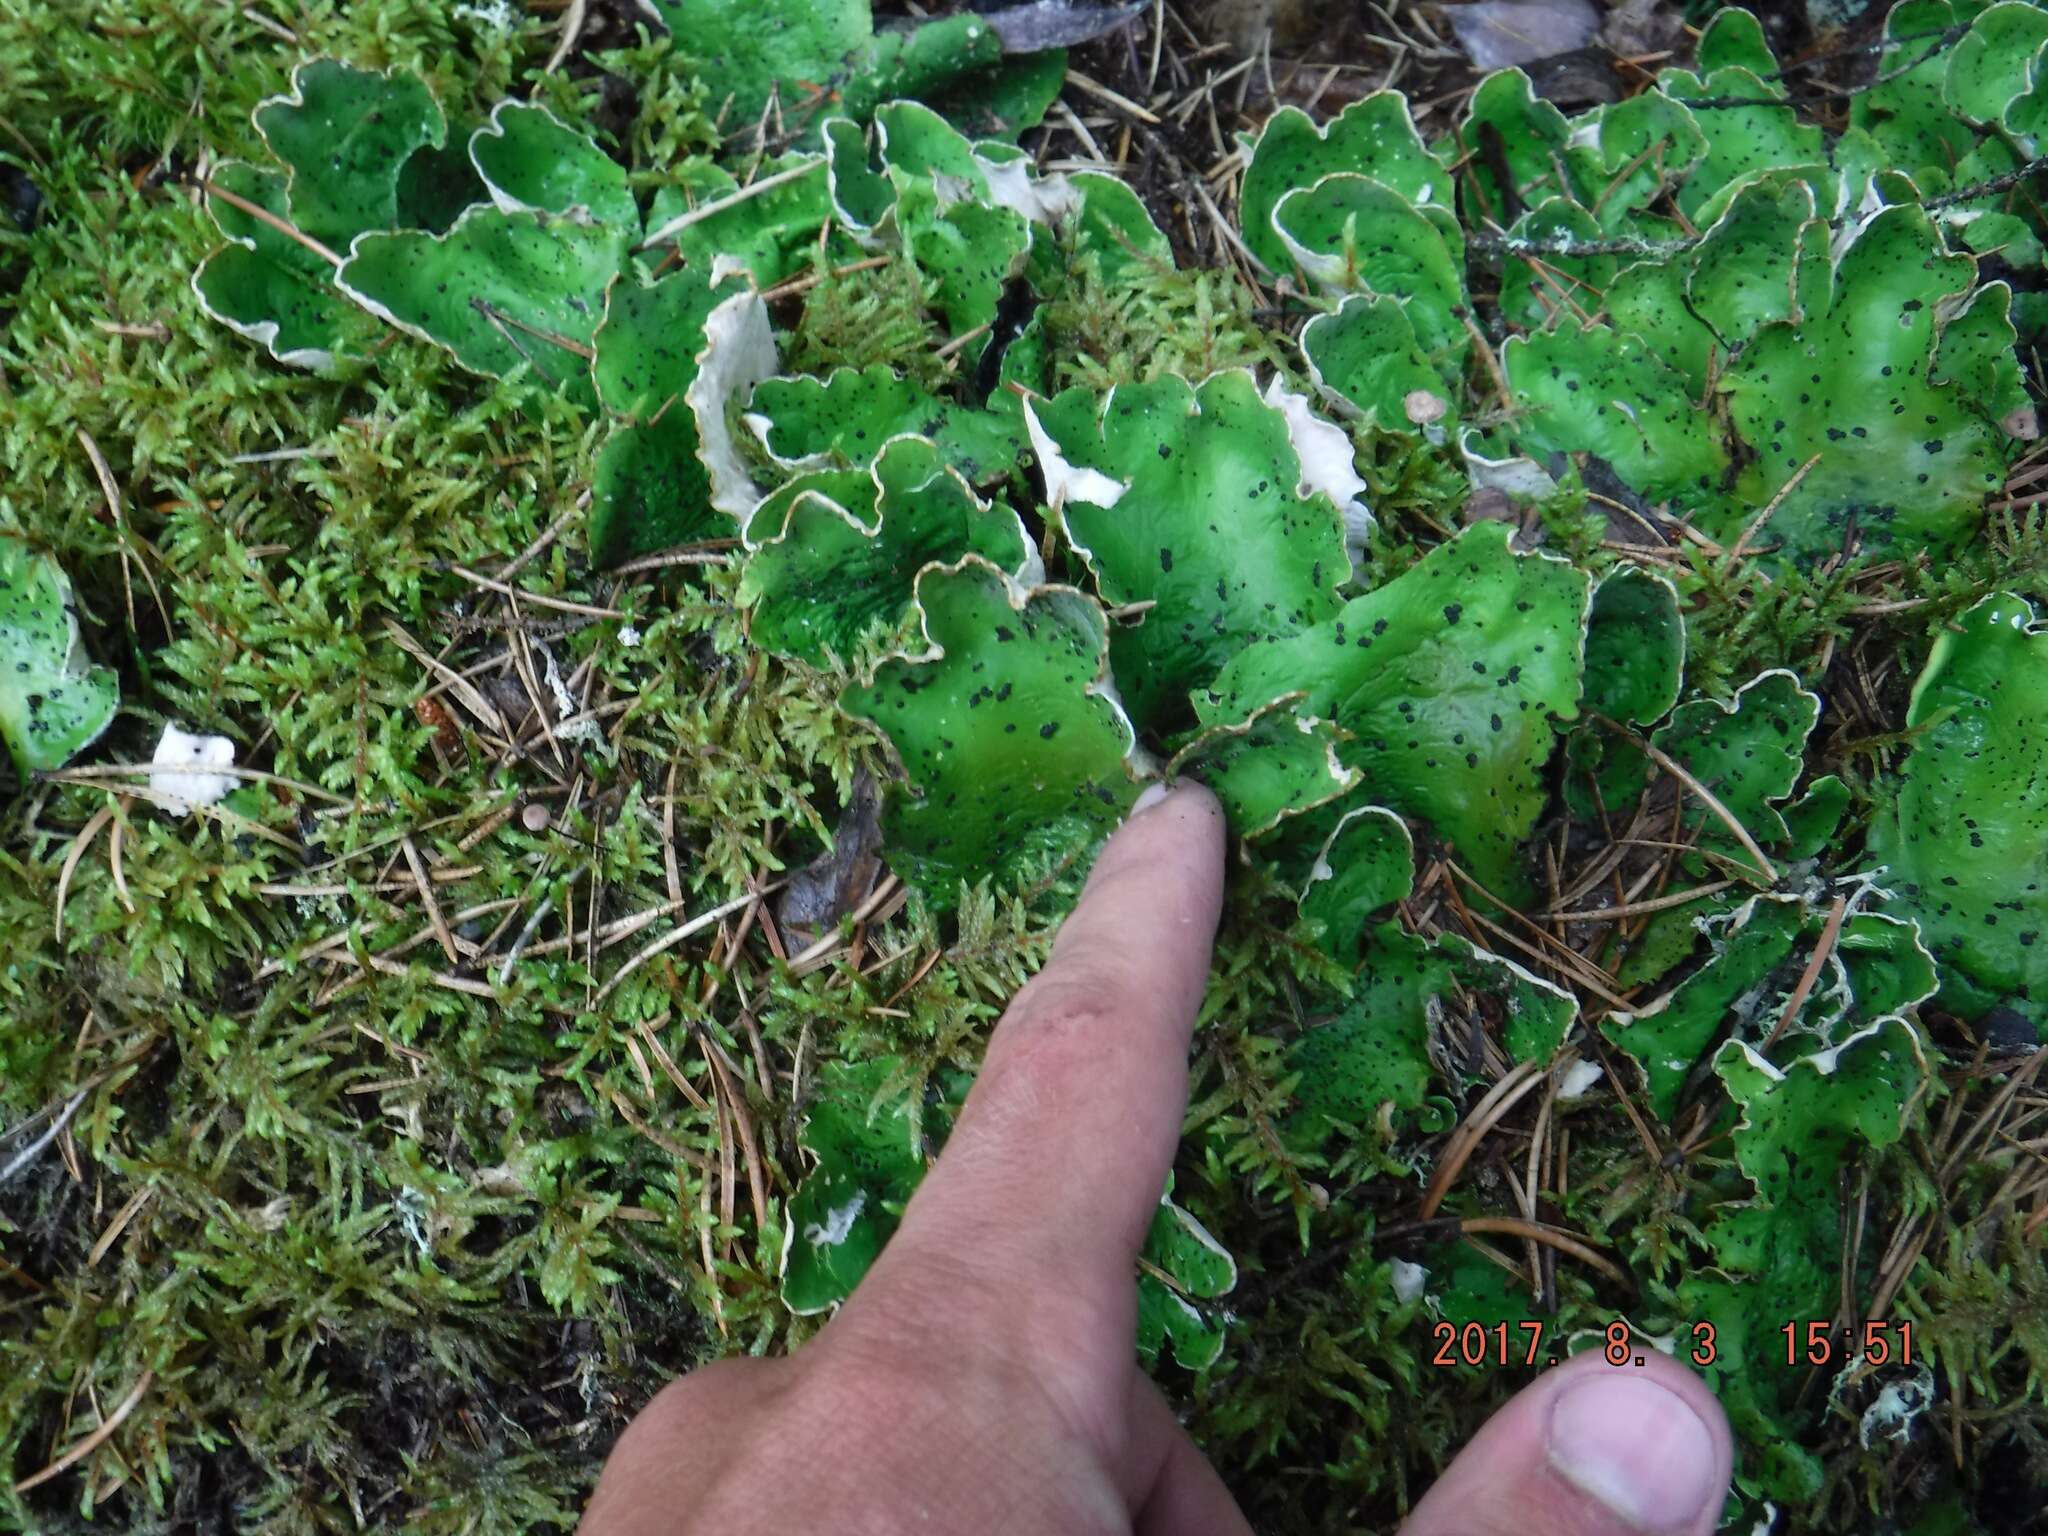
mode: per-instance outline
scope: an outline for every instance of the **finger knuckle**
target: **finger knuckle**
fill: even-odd
[[[1062,972],[1047,971],[1022,991],[1012,1010],[1012,1031],[1017,1049],[1035,1048],[1051,1053],[1069,1047],[1098,1048],[1115,1039],[1126,1010],[1117,1003],[1112,986],[1105,979],[1089,973],[1076,973],[1070,968]]]
[[[1069,1101],[1076,1089],[1113,1067],[1123,1032],[1118,1011],[1096,990],[1069,983],[1057,983],[1021,998],[991,1054],[983,1076],[991,1082],[991,1097],[1000,1101],[1010,1116],[1034,1117]]]

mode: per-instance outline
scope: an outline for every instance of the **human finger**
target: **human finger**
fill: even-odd
[[[1224,1482],[1178,1420],[1157,1384],[1133,1367],[1130,1418],[1135,1476],[1132,1523],[1134,1536],[1251,1536],[1251,1529]]]
[[[1650,1350],[1639,1366],[1613,1366],[1594,1350],[1553,1371],[1517,1395],[1487,1422],[1426,1495],[1402,1530],[1402,1536],[1708,1536],[1719,1522],[1732,1469],[1732,1440],[1725,1416],[1706,1383],[1679,1362]]]
[[[983,1303],[1021,1324],[1038,1315],[1071,1334],[1074,1351],[1129,1349],[1132,1265],[1164,1187],[1186,1106],[1188,1044],[1205,985],[1221,901],[1225,834],[1221,808],[1206,788],[1185,784],[1140,804],[1105,846],[1041,973],[1020,992],[993,1033],[982,1069],[942,1155],[908,1205],[901,1226],[861,1289],[872,1296],[900,1283],[923,1298],[937,1276],[969,1276]],[[847,1309],[857,1315],[864,1300],[858,1291]]]
[[[764,1420],[772,1403],[789,1386],[790,1362],[729,1359],[711,1363],[666,1386],[636,1415],[610,1451],[578,1528],[578,1536],[676,1536],[679,1511],[703,1505],[712,1482],[734,1459],[731,1426]]]

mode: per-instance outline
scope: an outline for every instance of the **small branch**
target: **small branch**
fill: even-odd
[[[1844,59],[1881,55],[1922,42],[1929,42],[1931,52],[1936,52],[1961,38],[1970,28],[1964,23],[1934,32],[1917,33],[1878,39],[1870,42],[1826,51],[1789,63],[1761,78],[1782,79]],[[1924,53],[1905,68],[1907,73],[1932,54]],[[1895,78],[1888,74],[1880,79]]]
[[[13,1491],[18,1496],[54,1478],[91,1454],[109,1439],[134,1410],[154,1382],[153,1370],[145,1370],[129,1394],[97,1428],[39,1472],[14,1484]]]
[[[1543,1223],[1511,1217],[1476,1217],[1462,1219],[1458,1224],[1461,1235],[1489,1233],[1516,1236],[1528,1241],[1544,1244],[1569,1254],[1625,1287],[1634,1288],[1627,1274],[1581,1239]]]
[[[758,893],[751,892],[723,903],[687,921],[636,953],[608,980],[591,1001],[592,1008],[603,1002],[624,980],[646,962],[733,912],[742,908],[769,892],[780,888],[783,882],[778,881]]]
[[[1542,1084],[1545,1075],[1540,1062],[1522,1062],[1501,1078],[1476,1106],[1469,1118],[1452,1133],[1423,1197],[1418,1217],[1425,1222],[1432,1218],[1478,1144],[1521,1098]]]
[[[1836,946],[1848,908],[1846,896],[1836,896],[1815,949],[1775,1024],[1759,1048],[1766,1051],[1780,1038],[1808,999],[1823,967]]]
[[[144,554],[150,547],[147,542],[132,534],[125,512],[125,501],[106,458],[91,434],[83,427],[78,427],[75,435],[90,460],[108,506],[108,512],[121,536],[124,584],[127,580],[128,545],[132,538],[137,547],[135,555],[167,631],[172,628],[172,622],[160,588]],[[129,619],[131,631],[136,628],[131,589],[129,596]]]
[[[1652,241],[1628,238],[1581,240],[1562,238],[1526,238],[1477,231],[1467,236],[1468,248],[1497,255],[1556,257],[1628,256],[1653,257],[1675,255],[1700,246],[1701,238],[1672,241]],[[1919,205],[1929,212],[2001,194],[2048,170],[2048,155],[2035,157],[2013,171],[1921,200]],[[1731,99],[1685,102],[1688,107],[1757,104]],[[1829,221],[1829,229],[1839,231],[1854,220],[1840,219]]]
[[[797,179],[823,167],[827,162],[821,157],[756,180],[730,194],[703,204],[676,217],[647,236],[635,249],[643,251],[672,238],[683,230],[776,187]]]
[[[1822,459],[1822,453],[1816,452],[1788,479],[1742,531],[1733,545],[1729,546],[1724,560],[1732,567],[1740,559],[1753,536],[1758,533],[1788,497],[1803,481]]]
[[[1468,308],[1459,311],[1459,319],[1476,349],[1483,365],[1498,393],[1502,411],[1511,411],[1514,398],[1496,351],[1474,320]]]
[[[560,388],[558,383],[540,360],[529,351],[515,330],[505,322],[494,308],[481,298],[472,297],[470,307],[485,318],[512,349],[550,388]]]
[[[434,935],[450,965],[457,966],[462,962],[454,937],[435,899],[428,871],[412,837],[407,835],[400,838],[402,853],[418,889]]]
[[[1447,887],[1461,916],[1542,964],[1571,975],[1577,985],[1591,991],[1616,1008],[1625,1010],[1631,1005],[1605,984],[1615,980],[1609,973],[1490,890],[1454,862],[1446,859],[1442,866],[1449,875],[1478,894],[1495,909],[1523,926],[1546,948],[1539,948],[1522,940],[1456,898],[1455,889]]]
[[[850,929],[867,920],[899,889],[900,883],[894,874],[880,882],[860,906],[805,950],[790,959],[789,964],[793,972],[800,975],[815,967],[843,943],[840,928]]]
[[[150,775],[166,771],[164,765],[136,764],[104,764],[40,771],[36,776],[39,782],[76,783]],[[274,785],[331,805],[346,807],[354,802],[289,777],[230,764],[206,767],[207,773]]]
[[[986,322],[970,331],[949,341],[934,354],[936,360],[943,361],[948,360],[973,341],[985,335],[993,329],[994,321]]]
[[[1572,923],[1595,922],[1648,914],[1681,906],[1721,893],[1731,887],[1734,882],[1727,880],[1717,880],[1679,892],[1605,908],[1572,911],[1556,910],[1542,913],[1543,920]]]
[[[395,621],[387,618],[384,625],[387,636],[439,679],[485,728],[508,739],[512,733],[498,711],[467,678],[430,653]]]
[[[648,1123],[635,1112],[619,1090],[609,1085],[602,1085],[604,1091],[614,1108],[629,1126],[666,1154],[696,1169],[700,1173],[709,1173],[709,1160],[703,1155],[683,1145]]]
[[[587,361],[595,359],[594,347],[557,333],[526,323],[504,312],[480,297],[471,301],[476,309],[495,324],[517,330],[561,348]]]
[[[1922,206],[1931,211],[2007,191],[2036,175],[2048,169],[2048,156],[2037,156],[2015,170],[1987,180],[1950,191],[1925,200]]]
[[[272,212],[222,187],[215,181],[209,179],[199,184],[206,196],[218,198],[297,243],[332,266],[338,268],[345,259],[313,237],[304,233]]]
[[[1678,98],[1688,110],[1705,110],[1759,108],[1771,108],[1790,112],[1795,110],[1795,104],[1785,97],[1755,97],[1721,96],[1719,97]]]
[[[1162,120],[1153,112],[1075,69],[1069,68],[1066,77],[1067,83],[1109,105],[1117,108],[1149,126],[1158,126]]]
[[[578,42],[586,24],[587,0],[569,0],[559,39],[542,71],[550,75],[560,67]]]
[[[1679,253],[1700,244],[1698,240],[1658,241],[1624,238],[1602,240],[1534,239],[1477,232],[1468,236],[1467,244],[1471,248],[1495,254],[1549,256],[1659,256]]]
[[[114,802],[110,800],[97,811],[73,839],[61,866],[54,901],[54,939],[61,944],[64,932],[64,918],[69,886],[78,865],[100,831],[114,820]]]
[[[828,279],[835,279],[887,266],[897,259],[893,253],[867,258],[834,268],[827,272],[814,272],[786,280],[762,292],[761,296],[764,302],[771,303],[809,291]]]
[[[402,979],[412,978],[415,974],[410,968],[381,954],[358,955],[326,953],[319,958],[336,966],[347,966],[353,960],[377,973]],[[444,989],[490,1000],[496,1000],[497,993],[488,983],[457,976],[446,972],[428,971],[419,974],[419,979]]]
[[[633,616],[624,610],[548,596],[522,588],[515,588],[503,581],[481,574],[459,564],[451,564],[448,568],[461,578],[483,589],[514,597],[541,607],[601,619],[627,619]]]
[[[553,908],[553,893],[546,893],[530,915],[508,951],[498,971],[497,985],[503,987],[507,985],[514,966],[541,923]]]
[[[1755,861],[1756,871],[1774,886],[1781,877],[1775,866],[1740,821],[1706,786],[1674,759],[1647,739],[1598,712],[1589,710],[1588,715],[1633,744],[1661,768],[1690,790],[1730,831],[1744,850]]]
[[[4,1186],[29,1165],[62,1133],[89,1093],[91,1085],[77,1091],[58,1114],[48,1129],[0,1170],[0,1186]]]

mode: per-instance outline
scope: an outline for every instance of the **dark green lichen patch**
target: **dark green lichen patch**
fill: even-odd
[[[1356,785],[1357,774],[1343,766],[1339,757],[1340,732],[1328,722],[1297,713],[1297,696],[1278,699],[1244,723],[1207,728],[1180,750],[1166,768],[1169,778],[1194,773],[1218,795],[1234,829],[1248,837],[1258,837],[1286,821],[1335,800]]]
[[[897,869],[941,909],[957,901],[962,883],[1007,874],[1092,845],[1120,820],[1139,789],[1131,725],[1106,688],[1107,640],[1099,610],[1082,593],[1066,588],[1020,589],[996,567],[972,557],[954,566],[928,566],[916,579],[916,599],[929,651],[888,660],[843,700],[849,713],[872,722],[890,738],[906,778],[887,800],[883,827]]]
[[[1787,1320],[1823,1315],[1838,1279],[1842,1238],[1835,1183],[1852,1160],[1894,1145],[1916,1124],[1929,1084],[1924,1048],[1910,1023],[1895,1017],[1878,1021],[1838,1045],[1775,1065],[1744,1042],[1730,1041],[1715,1057],[1715,1070],[1742,1116],[1730,1135],[1736,1163],[1756,1191],[1754,1201],[1731,1203],[1705,1233],[1716,1267],[1683,1280],[1675,1290],[1687,1317],[1710,1323],[1720,1346],[1706,1372],[1739,1432],[1761,1449],[1750,1483],[1771,1498],[1814,1498],[1822,1475],[1818,1459],[1785,1430],[1798,1412],[1786,1373],[1765,1369]]]
[[[1944,1004],[1974,1019],[1997,1005],[2015,1009],[2039,1032],[2048,1024],[2048,720],[2048,641],[2030,604],[2008,592],[1985,599],[1938,636],[1912,695],[1907,725],[1918,733],[1891,798],[1871,827],[1871,854],[1884,868],[1879,878],[1917,921],[1941,967]]]
[[[1830,906],[1795,897],[1754,897],[1729,914],[1702,918],[1712,957],[1676,987],[1634,1013],[1615,1015],[1601,1026],[1608,1038],[1635,1059],[1647,1083],[1650,1107],[1664,1121],[1673,1121],[1688,1087],[1695,1090],[1710,1047],[1727,1038],[1759,1047],[1782,1038],[1811,1048],[1831,1045],[1928,999],[1936,988],[1934,965],[1913,922],[1892,913],[1861,909],[1838,919]],[[1853,886],[1840,895],[1845,908],[1869,906],[1876,899],[1868,889]],[[1800,980],[1813,962],[1820,966],[1802,992]]]
[[[1039,58],[1005,59],[1001,38],[990,24],[974,14],[945,17],[911,26],[877,30],[868,0],[659,0],[651,7],[700,67],[706,80],[719,82],[737,121],[753,122],[774,102],[782,104],[799,129],[814,127],[829,109],[864,121],[883,101],[958,93],[961,115],[985,132],[1018,132],[1039,120],[1057,87],[1044,88]]]
[[[1656,501],[1712,498],[1729,467],[1728,451],[1693,398],[1687,381],[1657,357],[1647,341],[1603,326],[1586,327],[1562,318],[1554,328],[1517,338],[1504,349],[1503,364],[1516,397],[1528,413],[1517,432],[1524,450],[1540,453],[1588,451],[1599,455],[1635,490]]]
[[[593,335],[603,316],[606,291],[620,267],[630,232],[598,227],[567,217],[505,212],[477,204],[443,236],[409,231],[367,234],[357,240],[335,278],[343,292],[406,331],[447,347],[465,367],[498,377],[518,371],[535,384],[585,406],[595,403],[588,363]]]
[[[750,554],[737,596],[753,609],[752,638],[765,648],[824,666],[831,654],[846,659],[869,630],[897,624],[917,573],[926,566],[977,554],[1013,578],[1027,578],[1036,559],[1019,519],[1008,506],[983,503],[928,439],[907,436],[890,440],[875,459],[870,476],[847,471],[822,471],[793,480],[762,505],[748,525]]]
[[[1002,479],[1016,462],[1025,441],[1020,414],[1013,410],[974,410],[931,393],[883,364],[865,369],[838,369],[823,377],[806,375],[765,380],[755,390],[749,404],[768,452],[787,464],[812,464],[824,458],[843,465],[866,466],[889,439],[906,433],[932,439],[948,463],[977,485]]]
[[[111,669],[93,664],[85,654],[70,582],[54,561],[34,553],[18,538],[0,535],[0,735],[21,775],[61,766],[97,739],[110,723],[119,699],[117,679]]]
[[[1299,634],[1273,638],[1245,649],[1196,700],[1206,722],[1238,721],[1284,692],[1305,691],[1301,709],[1332,721],[1347,734],[1339,758],[1361,775],[1358,796],[1427,822],[1463,865],[1494,890],[1518,879],[1516,854],[1548,799],[1543,777],[1559,723],[1576,718],[1580,693],[1583,637],[1590,592],[1584,574],[1561,560],[1513,553],[1505,527],[1483,523],[1438,548],[1407,574],[1346,604],[1338,614]]]
[[[1217,1308],[1201,1305],[1227,1295],[1237,1285],[1238,1271],[1234,1258],[1194,1216],[1171,1199],[1171,1180],[1139,1255],[1137,1349],[1141,1361],[1154,1366],[1169,1349],[1179,1366],[1200,1371],[1216,1363],[1226,1343],[1226,1319]]]
[[[254,124],[283,172],[227,161],[210,175],[208,202],[220,230],[232,243],[214,254],[194,275],[194,288],[211,313],[266,347],[281,361],[325,371],[361,343],[362,329],[333,287],[335,268],[360,233],[403,227],[418,213],[405,175],[418,159],[439,152],[448,131],[440,107],[419,78],[360,69],[332,59],[317,59],[294,70],[290,92],[263,102],[254,112]]]
[[[1940,377],[1940,318],[1969,294],[1975,265],[1967,256],[1948,254],[1925,212],[1910,206],[1883,210],[1862,228],[1835,264],[1832,301],[1826,312],[1766,327],[1742,354],[1728,381],[1729,419],[1755,456],[1738,481],[1740,501],[1713,517],[1712,529],[1733,539],[1745,521],[1742,505],[1763,506],[1784,495],[1760,534],[1788,558],[1810,560],[1841,549],[1853,525],[1866,549],[1882,552],[1953,549],[1978,524],[1986,499],[2001,481],[2009,440],[2000,422],[2018,402],[2017,378],[2005,410],[1992,409]],[[1987,288],[1972,302],[2003,304]],[[2009,354],[2009,333],[1997,346]]]
[[[471,137],[470,160],[500,206],[563,215],[579,214],[590,223],[630,231],[639,224],[639,210],[624,169],[583,134],[561,122],[544,109],[510,102],[499,105],[486,125]]]
[[[1103,399],[1077,389],[1031,407],[1036,429],[1063,466],[1043,469],[1064,531],[1092,572],[1108,605],[1150,604],[1149,609],[1113,630],[1111,646],[1119,687],[1141,728],[1173,723],[1190,689],[1205,686],[1248,642],[1298,634],[1338,611],[1338,585],[1349,575],[1342,519],[1326,494],[1303,490],[1303,464],[1282,411],[1262,399],[1249,373],[1218,373],[1197,387],[1176,375],[1118,389]]]
[[[1754,839],[1767,845],[1785,840],[1790,833],[1777,805],[1790,795],[1802,771],[1806,743],[1819,717],[1820,700],[1787,671],[1773,671],[1748,682],[1727,705],[1701,699],[1680,707],[1652,739],[1655,745],[1685,768]],[[1696,797],[1683,814],[1688,825],[1703,827],[1715,813]],[[1723,832],[1732,838],[1732,830],[1720,823]]]
[[[1514,1060],[1549,1063],[1576,1019],[1576,1006],[1570,996],[1495,955],[1454,936],[1431,946],[1388,921],[1368,932],[1352,977],[1353,999],[1337,1016],[1308,1030],[1288,1051],[1287,1068],[1297,1074],[1296,1112],[1287,1129],[1306,1146],[1320,1146],[1340,1129],[1380,1134],[1432,1126],[1440,1113],[1433,1102],[1437,1059],[1462,1049],[1457,1038],[1489,1015],[1496,1019]]]
[[[796,1139],[811,1168],[786,1205],[780,1263],[782,1300],[798,1316],[821,1312],[846,1299],[881,1250],[925,1171],[922,1117],[905,1096],[908,1063],[886,1055],[859,1063],[832,1062],[823,1069],[815,1102]]]
[[[1323,125],[1296,107],[1284,107],[1267,120],[1250,151],[1239,199],[1239,217],[1248,249],[1276,276],[1294,271],[1293,259],[1272,218],[1287,192],[1312,185],[1330,174],[1348,173],[1370,177],[1409,202],[1449,208],[1452,200],[1451,177],[1443,164],[1423,142],[1414,125],[1405,95],[1385,90],[1357,100]]]
[[[696,378],[704,340],[704,323],[711,310],[737,289],[731,281],[714,286],[703,273],[691,267],[646,284],[627,274],[613,279],[606,293],[603,318],[593,334],[591,373],[598,404],[615,419],[594,467],[588,542],[594,559],[607,563],[730,531],[730,523],[710,508],[710,482],[698,453],[700,442],[695,416],[684,397]]]

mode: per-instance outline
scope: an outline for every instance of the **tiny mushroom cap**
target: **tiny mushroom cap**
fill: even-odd
[[[1409,392],[1403,399],[1403,409],[1409,420],[1416,425],[1425,426],[1442,418],[1448,409],[1448,403],[1444,398],[1426,389],[1419,389]]]

